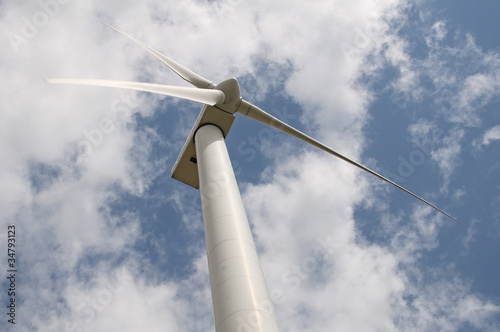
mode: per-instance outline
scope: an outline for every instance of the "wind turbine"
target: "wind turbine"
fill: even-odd
[[[409,194],[463,226],[461,222],[417,195],[361,164],[356,162],[283,122],[241,98],[238,81],[234,78],[228,79],[217,85],[195,73],[134,38],[117,29],[105,24],[147,50],[195,88],[135,82],[83,79],[47,79],[45,82],[59,84],[75,84],[124,88],[162,94],[194,101],[204,105],[189,135],[171,172],[173,178],[200,190],[215,323],[216,332],[253,331],[279,332],[276,316],[262,272],[256,249],[226,146],[225,141],[237,113],[257,121],[295,137],[343,160],[371,174]]]

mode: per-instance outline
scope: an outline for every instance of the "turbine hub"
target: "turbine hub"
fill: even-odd
[[[225,100],[221,103],[214,105],[218,108],[233,115],[237,111],[241,104],[242,99],[240,93],[240,87],[238,82],[236,78],[231,78],[222,82],[214,88],[223,92],[225,96]]]

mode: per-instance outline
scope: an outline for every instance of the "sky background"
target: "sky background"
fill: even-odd
[[[8,324],[6,312],[0,321],[1,331],[214,331],[199,192],[170,178],[170,171],[202,105],[152,94],[117,89],[46,84],[43,79],[54,77],[130,80],[187,86],[183,81],[149,53],[98,21],[115,26],[214,82],[237,76],[245,99],[348,156],[368,166],[442,208],[468,226],[463,228],[410,196],[302,142],[238,116],[226,141],[282,331],[500,331],[500,108],[500,3],[496,1],[407,1],[399,0],[369,1],[200,0],[164,1],[0,0],[1,51],[0,128],[0,253],[1,276],[7,276],[7,226],[16,226],[16,325]],[[7,278],[1,277],[0,300],[4,312],[9,299]]]

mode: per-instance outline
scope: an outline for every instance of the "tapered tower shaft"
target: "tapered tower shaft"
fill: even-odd
[[[252,332],[256,331],[273,332],[279,331],[273,305],[263,276],[254,242],[221,130],[213,125],[206,125],[199,128],[195,135],[195,140],[206,243],[216,331],[221,332]]]

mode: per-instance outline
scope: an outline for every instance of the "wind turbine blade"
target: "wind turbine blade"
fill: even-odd
[[[312,138],[278,119],[257,107],[243,100],[242,105],[238,111],[238,112],[247,117],[279,130],[297,138],[314,146],[339,158],[371,174],[388,183],[409,194],[463,226],[465,225],[447,213],[417,195],[365,166],[356,162],[332,149],[320,142]]]
[[[202,89],[187,87],[181,87],[164,85],[147,83],[123,81],[104,80],[84,79],[46,79],[45,82],[53,84],[72,84],[109,87],[123,88],[161,94],[185,99],[213,106],[224,101],[226,97],[222,91],[214,89]]]
[[[174,61],[140,41],[125,33],[105,23],[101,22],[101,23],[125,36],[134,42],[142,47],[155,56],[166,65],[169,67],[182,78],[188,82],[199,88],[211,88],[215,87],[215,84]]]

